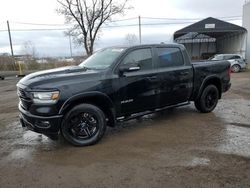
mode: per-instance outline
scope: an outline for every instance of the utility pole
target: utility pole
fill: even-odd
[[[15,61],[13,49],[11,35],[9,24],[9,22],[7,19],[7,25],[9,37],[10,46],[11,50],[11,55],[14,62],[13,66],[14,70],[16,70]]]
[[[8,32],[9,36],[9,40],[10,44],[11,52],[12,57],[14,58],[13,48],[12,43],[11,34],[9,25],[9,21],[7,21]]]
[[[71,40],[71,36],[69,34],[69,39],[70,51],[71,59],[72,57],[72,49]]]
[[[141,45],[141,17],[140,16],[138,17],[139,21],[139,41]]]

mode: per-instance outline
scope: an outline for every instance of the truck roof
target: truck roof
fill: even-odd
[[[127,48],[125,49],[131,48],[146,47],[175,47],[184,48],[184,45],[176,43],[166,43],[162,44],[148,44],[132,45],[120,45],[112,46],[104,48],[104,49],[111,48]]]

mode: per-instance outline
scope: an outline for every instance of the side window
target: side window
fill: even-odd
[[[234,55],[234,59],[241,59],[241,57],[236,55],[235,57]]]
[[[183,56],[179,48],[157,48],[158,57],[159,61],[158,63],[158,67],[169,67],[180,66],[184,65]]]
[[[214,60],[224,60],[224,56],[222,55],[215,55],[213,59]]]
[[[225,60],[229,60],[234,59],[234,56],[228,55],[224,56],[226,57]]]
[[[147,70],[151,70],[152,68],[152,55],[151,50],[150,48],[146,48],[144,49],[138,49],[131,52],[123,59],[122,64],[129,64],[138,63],[138,64],[140,67],[141,68],[140,71]]]

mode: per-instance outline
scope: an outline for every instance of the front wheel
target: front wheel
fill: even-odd
[[[231,71],[235,73],[240,72],[241,67],[238,65],[236,64],[231,67]]]
[[[80,104],[71,109],[65,116],[62,123],[61,130],[63,136],[67,141],[76,146],[83,146],[92,145],[98,142],[103,136],[105,132],[106,128],[106,123],[105,116],[102,110],[96,106],[89,104]]]
[[[207,113],[213,111],[216,106],[218,102],[219,96],[219,92],[216,86],[214,85],[208,85],[203,91],[200,97],[195,101],[194,102],[195,106],[197,110],[203,113]]]

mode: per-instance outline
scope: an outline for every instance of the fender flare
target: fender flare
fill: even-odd
[[[77,94],[72,96],[64,102],[59,111],[59,114],[63,114],[64,112],[73,102],[78,100],[81,99],[88,97],[100,97],[106,100],[106,101],[110,107],[111,108],[115,107],[114,106],[114,105],[111,99],[105,94],[97,91],[92,91],[94,92],[86,92]]]
[[[200,88],[199,89],[197,96],[196,95],[195,99],[198,99],[200,96],[202,92],[203,91],[206,84],[208,82],[213,79],[215,79],[219,80],[221,87],[222,85],[222,83],[220,77],[219,77],[216,75],[212,75],[208,76],[204,79],[203,80]],[[219,88],[221,92],[222,89],[223,88]],[[221,96],[221,93],[220,94]]]

